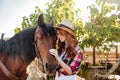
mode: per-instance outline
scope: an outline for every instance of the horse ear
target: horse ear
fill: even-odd
[[[44,22],[43,14],[41,14],[38,19],[38,26],[42,26],[42,25]]]
[[[49,25],[54,26],[54,22],[51,18],[50,23],[51,24]]]

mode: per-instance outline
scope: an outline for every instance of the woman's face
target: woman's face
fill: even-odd
[[[65,42],[66,38],[66,36],[62,33],[58,31],[57,32],[58,36],[58,40],[59,38],[61,42]]]

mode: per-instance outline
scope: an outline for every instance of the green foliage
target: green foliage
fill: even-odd
[[[116,5],[118,11],[119,9],[120,11],[120,1],[118,0],[97,0],[95,1],[100,1],[105,2],[109,4],[113,4]]]
[[[22,30],[20,28],[16,27],[14,30],[15,35],[16,34],[20,32]]]
[[[89,22],[86,22],[85,25],[85,33],[82,40],[82,44],[83,44],[85,48],[85,46],[89,47],[90,46],[95,47],[102,46],[104,43],[109,42],[120,42],[120,29],[119,25],[120,27],[119,21],[120,23],[119,13],[118,15],[112,12],[116,10],[115,5],[112,5],[105,2],[101,0],[96,0],[96,4],[93,4],[87,7],[87,8],[90,12],[91,15],[89,17]],[[94,47],[93,54],[93,58],[94,56],[93,63],[94,65],[95,63],[94,64],[95,60],[95,49]]]
[[[73,0],[52,0],[52,2],[46,4],[46,5],[48,8],[46,11],[46,16],[48,17],[47,21],[48,21],[52,18],[54,21],[56,25],[60,23],[63,18],[69,19],[70,20],[74,20],[74,16],[76,13],[74,10],[74,4]]]
[[[88,6],[88,10],[89,10],[91,15],[89,16],[90,20],[90,22],[86,22],[85,26],[86,34],[84,36],[83,40],[83,44],[86,44],[86,46],[100,46],[104,43],[109,41],[110,42],[115,41],[113,42],[117,42],[120,41],[120,37],[119,39],[120,36],[117,34],[120,34],[120,30],[118,21],[117,21],[119,18],[120,17],[116,14],[114,14],[111,12],[115,10],[115,6],[108,4],[104,2],[102,2],[99,0],[99,1],[97,0],[96,5],[97,3],[97,6],[93,5],[95,4]],[[108,16],[109,15],[111,16]]]
[[[46,11],[46,15],[45,13],[46,18],[45,18],[47,21],[48,22],[52,19],[53,20],[55,25],[53,26],[57,26],[62,20],[63,18],[64,20],[64,18],[72,21],[75,25],[75,30],[78,40],[80,40],[81,39],[83,34],[84,34],[85,31],[83,26],[82,19],[77,15],[82,11],[80,9],[76,9],[75,11],[74,7],[75,5],[73,1],[74,0],[52,0],[52,2],[48,3],[46,3],[46,5],[48,8]]]
[[[46,4],[46,6],[49,8],[47,8],[45,13],[44,14],[45,20],[46,22],[50,22],[50,20],[53,20],[54,22],[54,26],[57,26],[64,18],[67,19],[71,20],[75,25],[75,30],[78,40],[80,40],[85,31],[83,26],[82,19],[78,16],[81,11],[80,9],[76,9],[76,10],[74,9],[75,3],[74,4],[73,0],[53,0],[49,3],[48,1]],[[35,12],[29,15],[31,16],[28,17],[24,16],[23,19],[22,24],[21,22],[22,28],[22,30],[27,28],[30,27],[34,26],[36,25],[38,16],[42,13],[43,13],[41,9],[38,8],[40,7],[35,7]]]
[[[40,7],[36,6],[35,8],[35,12],[29,15],[29,17],[24,16],[23,19],[22,24],[21,22],[22,28],[22,29],[26,29],[26,28],[35,26],[37,23],[38,16],[42,13],[42,10],[38,8]]]
[[[78,16],[81,11],[80,9],[74,9],[75,3],[74,4],[73,0],[52,0],[51,2],[47,2],[46,4],[47,8],[45,13],[44,14],[45,20],[46,22],[50,22],[50,20],[53,20],[54,22],[54,26],[57,26],[61,21],[61,20],[65,18],[71,20],[75,25],[75,32],[79,41],[81,48],[84,48],[85,46],[89,47],[90,46],[99,46],[106,42],[110,41],[114,41],[119,42],[120,40],[120,35],[119,37],[120,31],[120,14],[111,14],[113,13],[111,12],[115,10],[115,6],[107,3],[101,0],[96,0],[96,5],[94,5],[94,4],[87,7],[90,12],[91,15],[89,17],[89,22],[86,22],[85,26],[84,28],[83,23],[80,17]],[[40,8],[36,6],[35,8],[35,12],[29,15],[29,17],[24,16],[21,24],[22,26],[22,30],[26,28],[31,27],[36,25],[38,16],[42,13],[43,13],[41,9]]]
[[[85,62],[85,63],[81,65],[81,69],[84,70],[90,69],[89,68],[89,67],[91,64],[87,62]]]

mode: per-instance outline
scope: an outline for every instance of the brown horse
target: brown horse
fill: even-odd
[[[56,38],[56,33],[54,27],[51,26],[51,25],[44,23],[43,16],[44,15],[40,15],[38,19],[38,23],[36,27],[33,27],[20,32],[8,40],[7,41],[1,40],[0,41],[0,80],[26,80],[26,79],[28,75],[26,73],[27,66],[33,61],[36,56],[37,56],[41,58],[44,68],[45,72],[48,74],[52,73],[55,69],[57,62],[53,56],[49,54],[49,49],[54,48],[55,48]],[[39,56],[36,53],[35,47],[34,43],[35,43],[37,47],[36,47],[39,53]]]

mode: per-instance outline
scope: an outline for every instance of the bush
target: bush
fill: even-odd
[[[84,70],[88,69],[90,64],[91,63],[86,62],[85,63],[81,65],[81,69]]]

